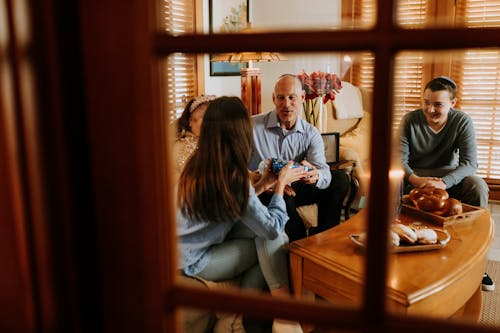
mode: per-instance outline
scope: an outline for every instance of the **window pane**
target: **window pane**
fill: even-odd
[[[493,96],[498,88],[499,61],[497,50],[469,50],[448,52],[407,51],[398,53],[395,59],[393,95],[394,100],[393,137],[394,147],[398,150],[401,137],[400,129],[402,117],[415,110],[420,110],[424,109],[423,90],[428,81],[437,76],[444,76],[449,77],[456,82],[458,89],[457,95],[458,101],[455,108],[470,115],[476,132],[477,156],[479,167],[477,174],[482,177],[494,178],[498,176],[498,153],[500,146],[500,142],[494,133],[500,129],[495,126],[495,120],[498,116],[498,103]],[[403,211],[406,215],[416,216],[423,222],[435,221],[426,227],[435,229],[436,223],[440,229],[440,222],[433,218],[437,216],[431,208],[431,215],[422,214],[423,208],[417,208],[416,204],[405,196]],[[455,247],[451,241],[443,248],[439,250],[444,261],[436,260],[434,267],[440,267],[433,272],[435,278],[439,280],[447,274],[441,269],[451,263],[452,256],[448,257],[448,251],[469,251],[465,248]],[[469,279],[464,279],[463,285],[457,289],[457,294],[468,292],[465,299],[470,297],[471,305],[482,298],[477,283],[471,284],[464,283]],[[404,287],[410,278],[415,285],[422,283],[421,278],[427,278],[422,274],[418,274],[413,277],[407,276],[400,281],[392,280],[392,285]],[[391,272],[402,270],[406,260],[401,256],[393,256],[391,260]],[[410,136],[413,143],[415,137],[422,138],[418,144],[425,145],[429,141],[423,140],[427,126],[423,125],[421,131],[414,127]],[[452,233],[451,240],[461,237],[453,233],[459,231],[462,227],[452,223],[442,228]],[[437,299],[457,286],[449,285],[434,295]],[[441,313],[451,310],[438,306],[430,315],[439,317]],[[463,311],[455,304],[454,310],[457,314]],[[471,274],[467,267],[460,273]],[[480,309],[476,307],[475,315],[480,316]],[[417,223],[413,226],[417,229],[423,227]],[[436,259],[431,254],[428,259],[432,260]],[[430,159],[438,154],[429,154]],[[475,229],[475,232],[484,232],[484,230]],[[487,319],[482,318],[482,323],[487,323]],[[450,270],[450,275],[447,279],[452,280],[452,275]],[[468,233],[466,226],[462,232]],[[480,255],[487,256],[484,250]],[[435,106],[435,110],[439,108],[438,102]],[[411,147],[409,156],[413,156]],[[423,175],[421,170],[416,174]],[[479,273],[475,279],[481,278]],[[429,135],[430,140],[435,136]],[[411,314],[411,305],[408,310]]]
[[[196,80],[197,76],[196,67],[196,57],[189,54],[176,53],[169,56],[164,64],[164,69],[161,76],[166,78],[166,106],[171,119],[178,118],[182,112],[187,101],[195,96],[196,91]]]
[[[469,27],[496,27],[500,26],[500,0],[457,0],[457,22]]]
[[[164,0],[163,3],[164,8],[162,20],[162,24],[165,31],[171,34],[176,35],[187,33],[191,33],[195,31],[194,0]]]
[[[350,176],[362,177],[363,165],[368,163],[370,123],[369,109],[371,101],[368,90],[360,90],[355,86],[348,87],[349,82],[344,80],[343,87],[335,97],[335,102],[340,102],[342,94],[350,94],[343,99],[343,103],[335,104],[329,99],[323,104],[324,91],[320,97],[321,101],[315,98],[309,101],[317,102],[314,112],[319,112],[319,105],[322,109],[317,126],[323,132],[339,132],[344,135],[340,137],[340,158],[350,160],[341,169]],[[260,102],[262,113],[266,113],[275,108],[272,95],[275,83],[279,76],[286,73],[301,74],[303,71],[309,75],[319,72],[336,74],[339,78],[345,77],[351,69],[352,64],[357,64],[365,53],[360,52],[344,55],[324,52],[326,53],[286,53],[280,54],[285,61],[275,61],[253,62],[248,69],[260,71],[261,97]],[[350,240],[348,232],[338,237],[341,245],[332,250],[339,259],[339,265],[345,268],[326,274],[324,283],[333,285],[333,281],[347,279],[350,287],[346,295],[340,286],[335,290],[315,290],[314,278],[318,269],[325,270],[326,261],[315,269],[309,270],[309,264],[303,288],[314,290],[323,297],[316,297],[316,303],[329,301],[337,305],[359,306],[362,302],[364,263],[365,254]],[[241,72],[231,76],[211,76],[209,54],[201,55],[189,55],[203,60],[205,90],[199,92],[200,95],[233,96],[241,96]],[[189,157],[184,157],[173,142],[182,140],[178,138],[171,138],[167,147],[173,147],[174,160],[176,164],[175,181],[178,181],[179,174]],[[170,70],[173,80],[167,82],[169,89],[164,89],[168,94],[181,95],[178,91],[172,90],[170,86],[178,88],[183,86],[179,82],[183,83],[185,72],[176,72],[171,67]],[[310,213],[304,211],[303,220],[307,223],[317,223],[317,211]],[[189,100],[177,100],[170,95],[165,98],[177,106],[176,109],[182,110]],[[366,184],[364,183],[352,207],[359,208],[359,203],[362,196],[366,199]],[[169,124],[176,125],[175,120],[180,114],[170,110]],[[295,270],[303,268],[300,265],[290,269],[293,279],[301,275]],[[351,229],[358,233],[363,231],[364,225]],[[353,105],[357,106],[356,115],[351,115]],[[356,272],[355,276],[347,273],[354,268]],[[169,64],[174,61],[176,55],[172,55]],[[234,68],[224,67],[228,71],[234,71]],[[359,136],[353,128],[359,128]],[[353,257],[352,250],[356,251]],[[243,68],[244,73],[248,70]]]
[[[458,96],[459,100],[459,105],[462,110],[470,114],[473,119],[476,130],[476,135],[478,143],[478,151],[479,175],[486,178],[500,179],[499,167],[498,150],[500,147],[500,124],[499,120],[500,114],[500,102],[498,96],[500,96],[500,51],[497,49],[490,49],[486,50],[473,50],[464,52],[455,58],[455,62],[454,73],[457,78],[458,82],[463,88],[459,90]]]
[[[376,0],[340,0],[336,1],[324,0],[296,0],[292,2],[285,0],[261,1],[235,0],[226,1],[218,0],[211,0],[203,7],[204,27],[203,31],[213,33],[227,33],[238,32],[249,27],[256,31],[319,30],[344,29],[367,29],[374,25],[375,20]]]
[[[401,27],[406,28],[422,28],[429,20],[428,12],[429,8],[429,3],[432,3],[432,1],[424,0],[399,0],[397,2],[396,21]]]
[[[167,94],[164,102],[169,114],[175,119],[182,111],[183,105],[197,93],[197,67],[195,56],[179,53],[174,53],[163,64],[163,69],[161,75],[162,80],[164,79]],[[161,19],[161,30],[173,35],[177,35],[187,33],[193,33],[195,30],[195,9],[194,0],[176,0],[172,1],[166,0],[162,0],[163,9]]]
[[[423,87],[433,77],[442,75],[451,77],[458,85],[456,108],[468,113],[472,118],[475,127],[478,153],[478,175],[485,178],[500,179],[497,151],[500,147],[500,140],[498,122],[500,103],[497,97],[500,93],[500,54],[497,48],[487,50],[472,50],[461,52],[403,52],[398,55],[395,62],[394,101],[394,129],[398,128],[402,116],[409,111],[421,108]]]

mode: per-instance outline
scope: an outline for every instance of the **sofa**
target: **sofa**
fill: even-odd
[[[366,179],[365,175],[369,172],[370,154],[371,114],[372,104],[372,93],[365,89],[361,89],[347,82],[343,82],[343,87],[333,103],[328,103],[326,115],[326,132],[340,132],[340,160],[350,161],[354,161],[355,165],[353,171],[353,176],[357,178],[360,184],[356,202],[353,208],[358,209],[362,207],[363,203],[363,199],[367,193],[367,184],[363,183],[363,179]]]
[[[352,204],[348,209],[358,210],[363,207],[366,197],[368,191],[366,181],[369,170],[370,148],[369,144],[371,129],[371,124],[372,94],[368,91],[355,86],[348,82],[342,82],[342,90],[336,96],[335,100],[324,105],[320,128],[322,133],[337,132],[340,134],[340,146],[339,157],[340,161],[348,161],[351,166],[347,171],[356,181],[359,185],[354,196]],[[313,205],[303,206],[297,209],[307,228],[317,226],[317,205]],[[349,200],[349,194],[345,201]]]

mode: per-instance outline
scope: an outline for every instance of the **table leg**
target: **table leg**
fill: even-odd
[[[475,293],[471,297],[464,305],[463,307],[458,310],[455,314],[451,316],[451,318],[458,319],[466,319],[474,322],[478,322],[481,318],[482,306],[482,293],[480,285]]]
[[[289,257],[290,261],[290,265],[291,287],[294,294],[295,298],[300,299],[302,298],[302,294],[303,290],[302,286],[303,280],[303,258],[291,252]]]

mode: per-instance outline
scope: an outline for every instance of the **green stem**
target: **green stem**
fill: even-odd
[[[316,113],[317,98],[314,99],[312,104],[313,104],[311,112],[312,116],[312,125],[315,126],[317,125],[317,117],[315,117]]]
[[[310,118],[309,107],[310,106],[308,101],[305,101],[303,104],[303,109],[305,117],[307,122],[310,122]]]

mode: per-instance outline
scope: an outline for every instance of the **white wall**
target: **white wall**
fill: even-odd
[[[305,28],[320,28],[333,27],[339,24],[341,12],[340,7],[340,0],[250,0],[250,19],[254,29],[271,29],[275,30]],[[272,109],[272,94],[275,80],[282,74],[288,73],[299,74],[303,69],[308,73],[318,70],[334,72],[340,75],[340,56],[332,52],[331,54],[323,53],[283,53],[289,61],[277,62],[267,62],[255,63],[254,67],[261,68],[262,96],[262,112],[266,112]],[[239,76],[221,77],[210,76],[210,65],[206,54],[205,59],[205,94],[228,95],[240,96],[241,85]],[[204,1],[206,16],[208,17],[208,0]],[[206,26],[208,32],[208,18]]]
[[[341,13],[341,0],[250,0],[250,20],[253,27],[261,29],[286,30],[309,29],[328,29],[339,26]]]

